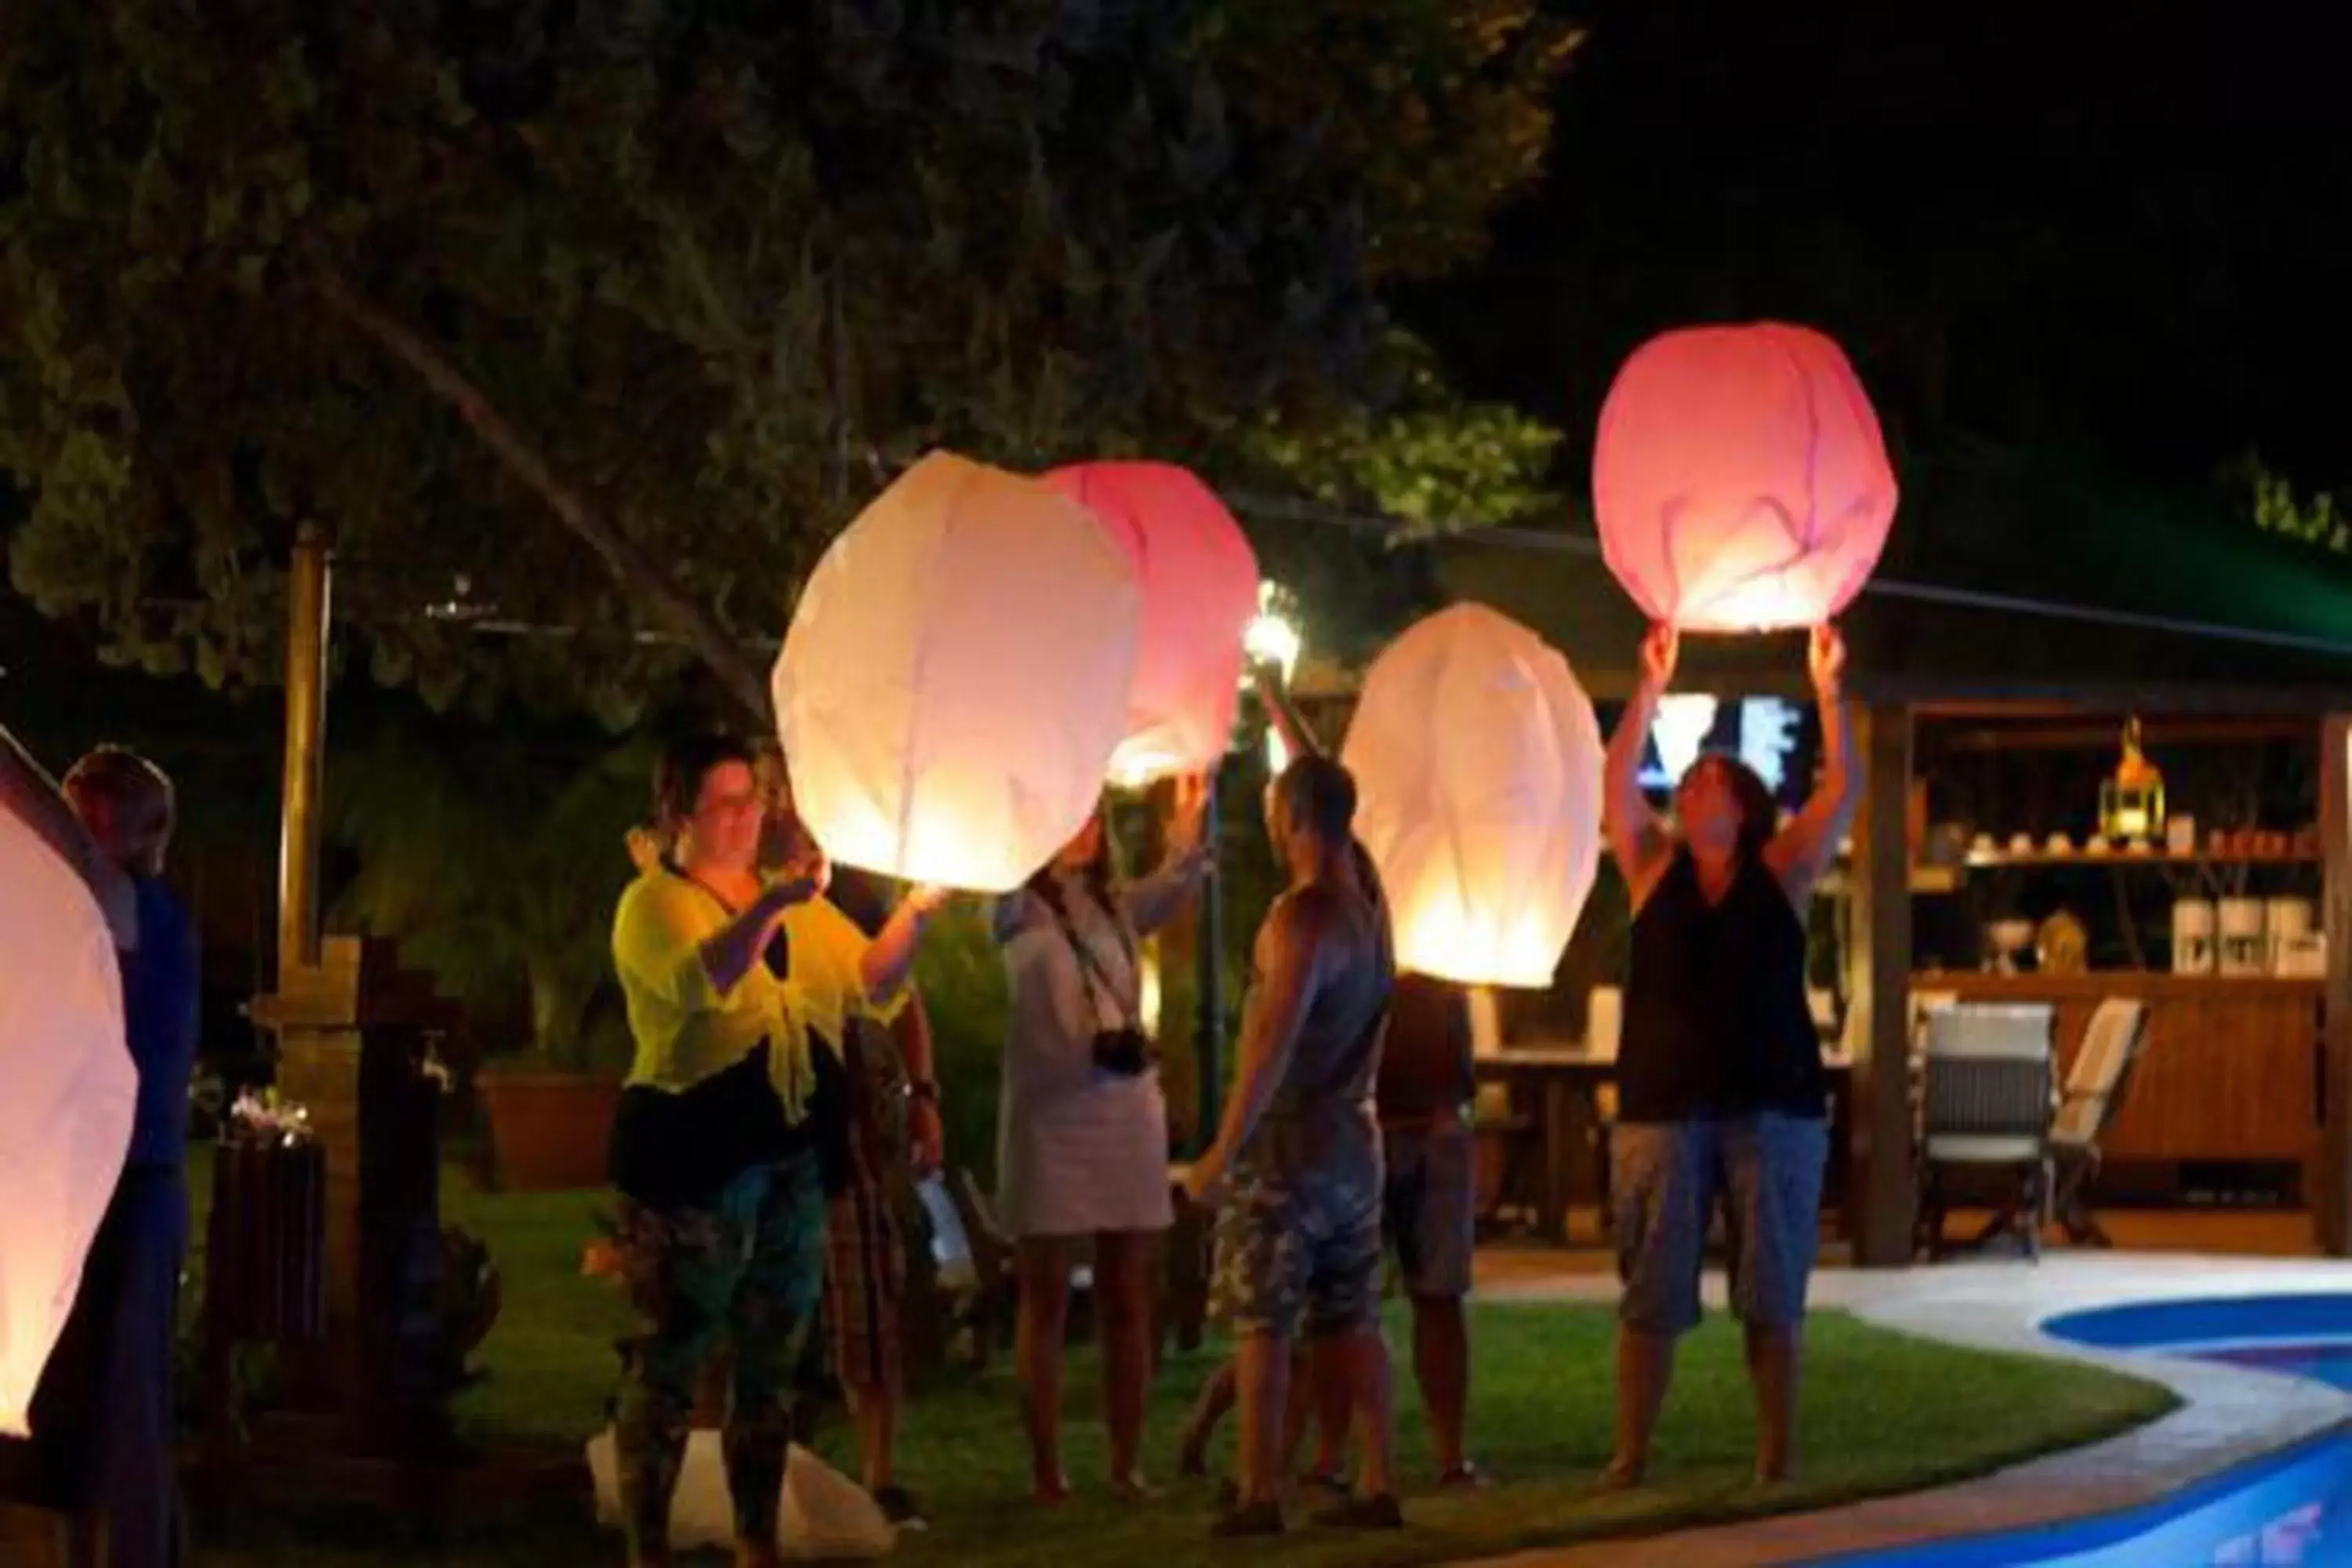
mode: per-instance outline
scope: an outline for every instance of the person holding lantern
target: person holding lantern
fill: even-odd
[[[993,922],[1008,973],[1012,1007],[1000,1121],[998,1221],[1015,1242],[1019,1290],[1016,1361],[1036,1500],[1053,1505],[1069,1495],[1060,1457],[1060,1393],[1072,1243],[1091,1237],[1103,1340],[1112,1489],[1129,1498],[1147,1495],[1139,1456],[1151,1362],[1150,1243],[1173,1221],[1168,1172],[1168,1113],[1150,1043],[1142,1032],[1140,940],[1175,917],[1211,864],[1202,836],[1207,788],[1198,778],[1181,784],[1167,860],[1156,874],[1127,887],[1117,883],[1108,830],[1098,812],[1025,887],[998,901]]]
[[[1221,1313],[1238,1333],[1242,1459],[1236,1504],[1217,1523],[1221,1536],[1268,1536],[1284,1529],[1279,1498],[1292,1343],[1303,1327],[1314,1342],[1318,1387],[1344,1387],[1361,1421],[1363,1457],[1358,1496],[1318,1517],[1318,1522],[1345,1528],[1402,1528],[1394,1488],[1388,1355],[1379,1321],[1383,1161],[1374,1089],[1395,975],[1387,919],[1352,837],[1356,786],[1341,765],[1312,753],[1291,763],[1268,793],[1269,833],[1291,882],[1266,915],[1255,947],[1257,975],[1245,1011],[1232,1099],[1214,1142],[1186,1175],[1189,1196],[1205,1206],[1221,1206],[1216,1274]]]
[[[1703,755],[1675,785],[1674,829],[1654,816],[1637,783],[1646,737],[1675,671],[1679,639],[1673,627],[1658,626],[1643,644],[1640,683],[1611,741],[1607,759],[1608,838],[1635,910],[1619,1062],[1620,1114],[1612,1142],[1612,1222],[1622,1274],[1615,1450],[1603,1479],[1614,1487],[1638,1484],[1644,1472],[1652,1432],[1669,1384],[1675,1341],[1698,1321],[1701,1264],[1711,1211],[1722,1205],[1732,1246],[1731,1301],[1742,1322],[1759,1413],[1756,1477],[1769,1485],[1792,1475],[1806,1289],[1816,1248],[1826,1141],[1826,1084],[1805,985],[1806,911],[1856,804],[1857,782],[1840,703],[1844,646],[1832,626],[1811,631],[1809,659],[1826,758],[1822,783],[1801,811],[1782,827],[1762,780],[1732,756]]]
[[[621,1196],[615,1242],[628,1291],[646,1327],[629,1344],[614,1426],[624,1526],[633,1564],[667,1564],[667,1521],[700,1377],[724,1340],[731,1350],[733,1385],[723,1443],[741,1565],[778,1562],[777,1525],[798,1357],[824,1283],[828,1194],[844,1185],[850,1152],[847,1073],[841,1040],[854,1020],[888,1026],[900,1007],[924,921],[941,896],[925,889],[903,900],[871,942],[822,897],[829,873],[821,853],[805,847],[772,879],[758,869],[769,805],[751,748],[728,737],[702,737],[669,747],[656,773],[656,816],[675,853],[657,860],[625,890],[614,917],[614,952],[637,1053],[613,1131],[612,1175]]]
[[[174,1325],[189,1212],[184,1175],[188,1092],[200,1035],[201,972],[194,928],[163,878],[176,815],[173,784],[152,762],[117,746],[100,747],[79,760],[57,786],[0,731],[0,805],[26,821],[91,888],[114,935],[121,979],[125,1037],[139,1081],[137,1105],[124,1164],[89,1254],[73,1306],[31,1403],[32,1450],[66,1513],[69,1561],[138,1568],[178,1560],[173,1378]]]

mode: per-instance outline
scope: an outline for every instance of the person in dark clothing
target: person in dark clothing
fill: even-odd
[[[138,1078],[137,1105],[124,1165],[90,1248],[73,1306],[32,1401],[33,1451],[66,1520],[68,1561],[112,1568],[161,1568],[182,1558],[174,1468],[173,1371],[179,1279],[189,1218],[184,1173],[189,1089],[199,1037],[200,972],[194,927],[162,878],[176,813],[172,782],[150,762],[119,747],[103,747],[82,758],[55,790],[22,752],[0,737],[0,795],[89,879],[113,928],[121,978],[125,1038]]]
[[[1643,644],[1641,684],[1609,745],[1607,778],[1610,843],[1636,910],[1619,1062],[1620,1116],[1612,1142],[1612,1219],[1624,1285],[1618,1344],[1616,1448],[1604,1479],[1623,1487],[1642,1479],[1653,1428],[1670,1381],[1675,1341],[1698,1321],[1701,1261],[1711,1212],[1721,1204],[1731,1245],[1731,1300],[1745,1327],[1747,1360],[1759,1414],[1755,1470],[1760,1482],[1778,1483],[1791,1475],[1806,1285],[1817,1245],[1827,1089],[1805,986],[1806,910],[1844,831],[1858,793],[1839,695],[1844,647],[1832,626],[1814,629],[1808,659],[1820,709],[1825,763],[1821,784],[1801,813],[1781,827],[1768,790],[1751,770],[1726,755],[1703,756],[1676,785],[1674,830],[1653,815],[1637,782],[1646,736],[1674,671],[1678,641],[1672,628],[1656,627]]]

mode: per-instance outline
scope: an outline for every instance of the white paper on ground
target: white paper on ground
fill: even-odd
[[[895,1530],[863,1488],[796,1444],[789,1450],[780,1517],[780,1549],[791,1559],[807,1561],[879,1557],[895,1545]],[[690,1435],[671,1510],[670,1544],[674,1551],[734,1544],[733,1512],[727,1486],[719,1433],[698,1429]],[[587,1457],[594,1486],[598,1523],[617,1528],[620,1520],[614,1436],[609,1427],[588,1443]]]

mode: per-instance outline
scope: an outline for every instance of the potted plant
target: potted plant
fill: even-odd
[[[607,752],[584,766],[503,733],[428,749],[409,736],[373,748],[336,784],[338,837],[357,856],[357,870],[338,908],[341,917],[398,942],[404,961],[432,971],[440,990],[465,1004],[477,1038],[505,1037],[521,1049],[476,1075],[501,1180],[510,1189],[538,1191],[604,1185],[606,1143],[631,1047],[610,969],[608,920],[632,868],[619,846],[642,810],[647,763],[637,745]]]

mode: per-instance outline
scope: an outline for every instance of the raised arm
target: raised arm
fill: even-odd
[[[1291,756],[1323,755],[1325,751],[1293,706],[1266,665],[1259,665],[1255,671],[1255,689],[1270,722],[1281,739],[1285,748]]]
[[[1611,848],[1636,910],[1646,899],[1669,860],[1669,847],[1664,828],[1643,795],[1638,777],[1645,746],[1662,699],[1672,678],[1678,651],[1678,636],[1671,626],[1655,626],[1642,643],[1639,683],[1621,716],[1607,748],[1604,806]]]
[[[1168,853],[1160,867],[1150,876],[1127,886],[1121,893],[1122,911],[1137,936],[1150,936],[1172,920],[1213,868],[1213,857],[1207,846],[1205,826],[1208,788],[1204,778],[1192,777],[1179,780],[1168,838]]]
[[[821,858],[797,863],[764,889],[759,898],[718,931],[698,944],[698,959],[714,992],[720,999],[731,994],[749,974],[777,934],[787,910],[815,896],[824,887],[824,870]]]
[[[5,728],[0,728],[0,807],[17,816],[83,879],[108,921],[117,948],[127,952],[138,946],[137,901],[127,873],[103,854],[65,799],[58,785]]]
[[[894,1000],[908,983],[927,922],[950,897],[946,890],[929,886],[913,889],[900,901],[867,947],[861,962],[860,981],[867,999],[879,1005]]]
[[[1765,859],[1791,899],[1803,907],[1836,854],[1860,798],[1860,775],[1844,717],[1842,687],[1845,656],[1842,637],[1826,623],[1814,628],[1809,650],[1809,666],[1819,710],[1824,763],[1821,782],[1800,813],[1766,846]]]
[[[1255,959],[1259,980],[1252,988],[1244,1009],[1233,1089],[1223,1122],[1212,1146],[1193,1165],[1187,1184],[1196,1201],[1213,1202],[1269,1106],[1281,1082],[1320,981],[1322,931],[1317,907],[1291,895],[1276,903],[1258,938]]]

